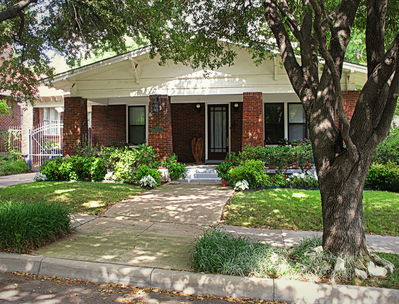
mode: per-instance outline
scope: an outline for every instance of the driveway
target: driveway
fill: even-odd
[[[0,176],[0,188],[4,188],[5,187],[19,184],[26,183],[34,182],[34,175],[37,173],[23,173],[25,174],[8,175],[4,176]]]
[[[65,239],[36,251],[35,254],[69,259],[116,263],[182,270],[190,269],[190,262],[194,241],[207,227],[218,223],[225,205],[233,194],[233,190],[215,185],[209,185],[183,184],[168,184],[147,192],[138,195],[133,198],[118,203],[111,208],[102,216],[94,219],[78,227],[77,232]]]

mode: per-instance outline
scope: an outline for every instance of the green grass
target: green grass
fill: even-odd
[[[33,183],[21,184],[0,189],[0,201],[25,202],[32,203],[41,202],[60,203],[70,208],[71,212],[77,213],[98,214],[104,211],[114,203],[132,196],[142,191],[140,187],[124,184],[101,183],[93,182],[37,182]]]
[[[316,190],[280,189],[268,189],[258,191],[238,193],[232,198],[231,202],[224,215],[225,220],[225,224],[231,225],[257,227],[272,229],[303,230],[322,231],[321,207],[320,192]],[[395,193],[382,191],[364,191],[364,198],[363,202],[364,208],[365,228],[367,233],[383,235],[399,235],[399,223],[398,219],[399,209],[399,193]]]

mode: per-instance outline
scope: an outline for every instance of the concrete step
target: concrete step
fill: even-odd
[[[215,178],[213,179],[198,178],[194,179],[182,179],[178,180],[178,182],[185,183],[213,183],[217,184],[221,182],[221,179],[217,179]]]
[[[192,178],[204,178],[208,179],[219,178],[217,173],[194,173],[196,174],[188,175]]]

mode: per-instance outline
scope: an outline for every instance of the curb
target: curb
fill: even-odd
[[[253,298],[309,304],[321,304],[338,303],[342,304],[363,303],[367,304],[377,303],[382,304],[399,303],[399,290],[381,288],[323,284],[290,280],[242,277],[223,275],[196,273],[145,267],[138,267],[126,265],[80,261],[38,256],[0,253],[0,272],[25,272],[33,274],[85,280],[100,283],[116,283],[144,287],[149,287],[179,291],[189,294],[204,294],[218,296]]]

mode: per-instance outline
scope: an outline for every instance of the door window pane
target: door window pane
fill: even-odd
[[[265,103],[265,144],[278,144],[284,141],[284,103]]]
[[[129,122],[129,143],[135,145],[144,144],[146,141],[146,115],[145,106],[130,106],[128,110],[129,112],[128,120]]]

